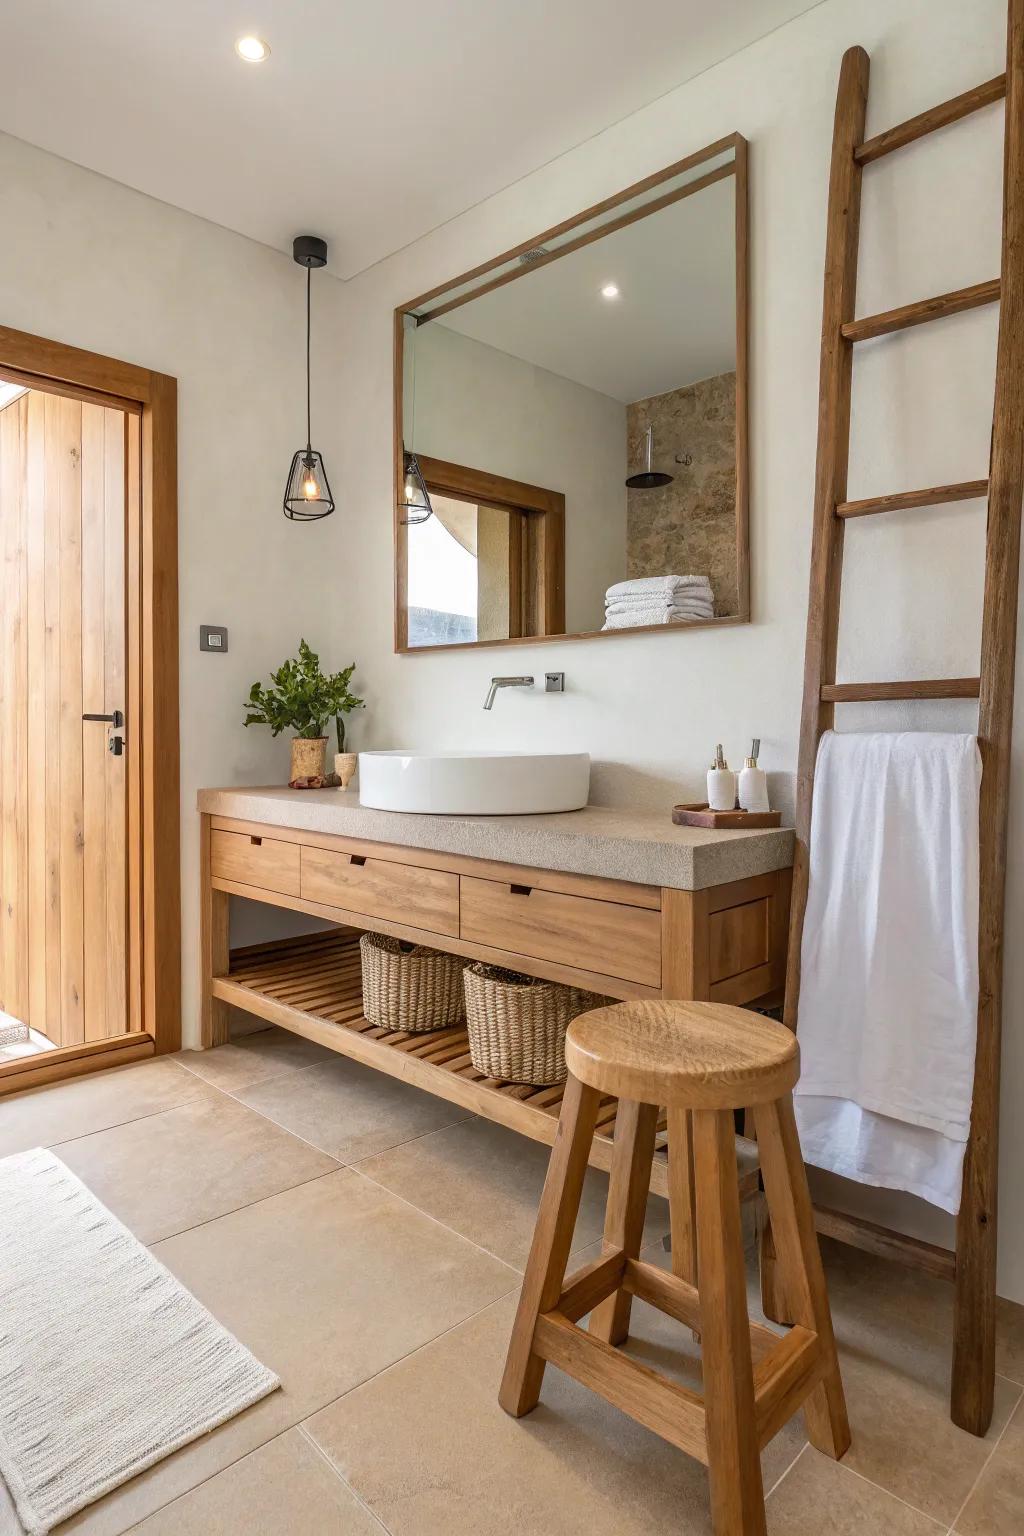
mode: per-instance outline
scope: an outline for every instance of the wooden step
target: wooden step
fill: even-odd
[[[985,497],[988,491],[988,479],[956,483],[893,494],[842,502],[837,505],[835,511],[837,517],[850,518],[974,499]]]
[[[980,678],[910,680],[893,682],[875,682],[840,684],[823,684],[820,690],[821,702],[845,702],[928,699],[971,699],[980,697]]]
[[[854,160],[861,165],[868,164],[907,144],[940,128],[964,118],[979,109],[1002,99],[1006,93],[1006,75],[1004,73],[960,95],[923,112],[890,129],[867,140],[854,149]]]
[[[1000,279],[993,279],[958,290],[908,304],[883,313],[844,323],[840,328],[842,337],[852,343],[867,340],[995,302],[1000,298]]]

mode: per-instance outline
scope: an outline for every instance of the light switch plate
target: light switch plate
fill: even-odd
[[[200,625],[200,651],[227,652],[228,648],[228,630],[225,626]]]

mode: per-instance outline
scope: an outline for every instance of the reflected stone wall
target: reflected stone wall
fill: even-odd
[[[714,590],[716,615],[732,615],[738,610],[735,505],[735,372],[730,372],[627,406],[627,431],[630,472],[640,464],[646,427],[654,426],[654,468],[675,476],[670,486],[627,492],[627,577],[670,574],[707,574]],[[687,467],[676,460],[691,454],[693,462]]]

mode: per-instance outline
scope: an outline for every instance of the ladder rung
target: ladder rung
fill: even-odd
[[[919,138],[969,115],[979,109],[1003,98],[1006,92],[1006,77],[1004,73],[958,96],[940,104],[864,142],[854,149],[854,158],[860,164],[867,164]]]
[[[857,702],[924,699],[970,699],[980,697],[980,678],[910,680],[895,682],[878,682],[843,684],[823,684],[820,690],[821,702]]]
[[[1000,279],[995,279],[931,298],[917,301],[883,313],[848,322],[841,326],[841,334],[847,340],[855,342],[869,339],[997,301],[1000,294]]]
[[[836,517],[849,518],[974,499],[986,496],[988,489],[988,479],[957,483],[882,496],[842,502],[835,507]]]

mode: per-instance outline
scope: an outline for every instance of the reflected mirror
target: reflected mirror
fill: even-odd
[[[746,143],[736,134],[396,311],[396,650],[508,643],[543,637],[592,636],[742,622],[749,618],[746,458]]]

